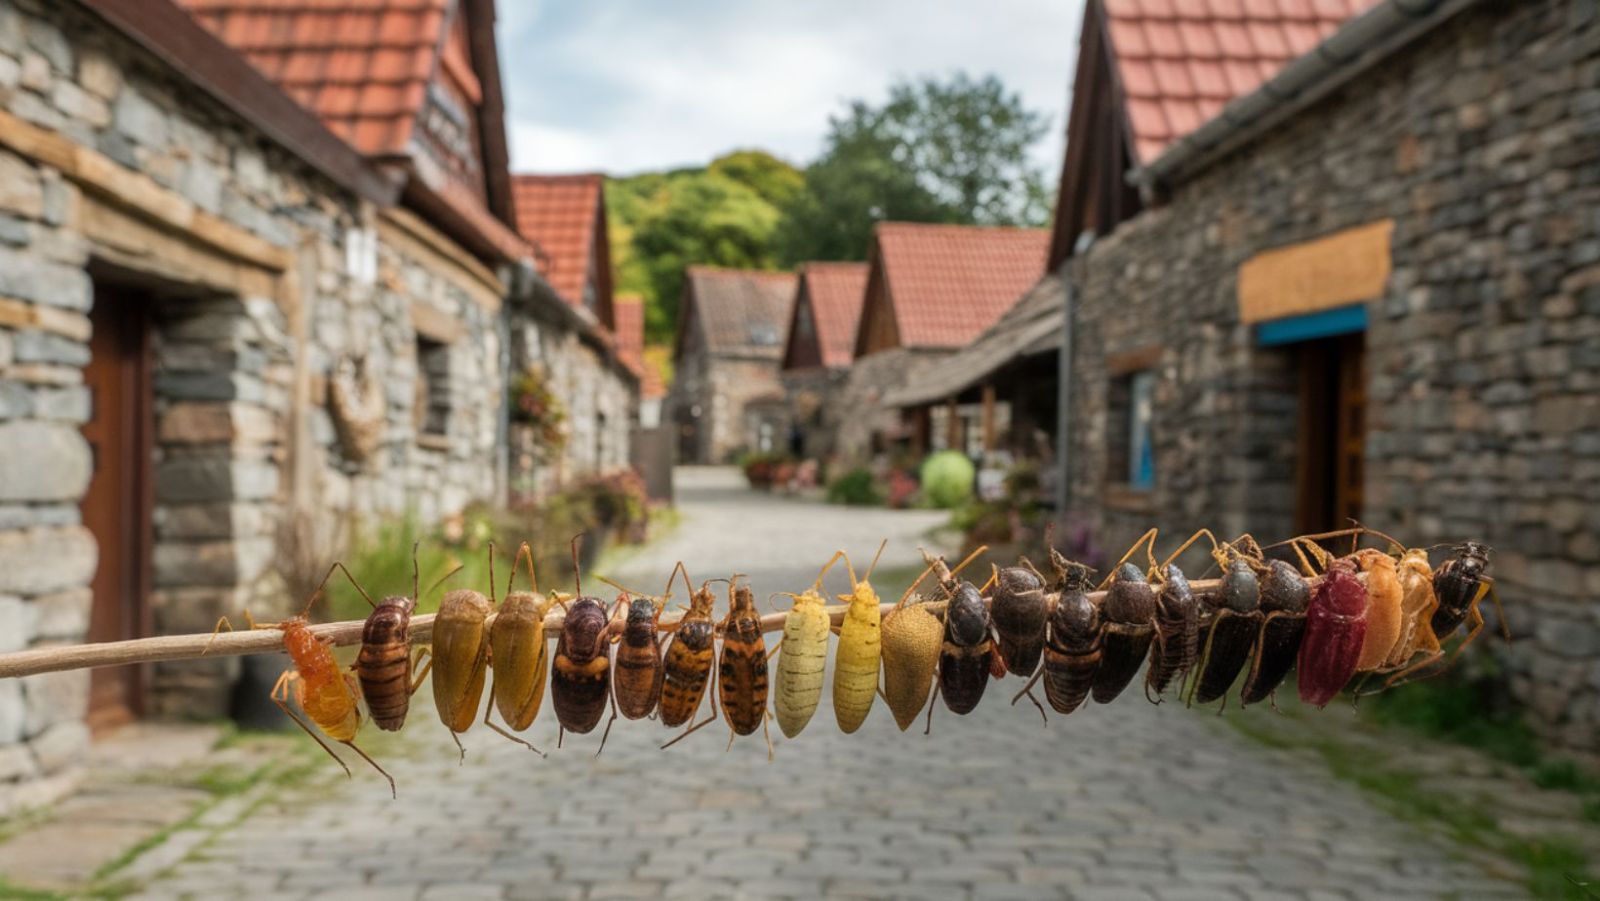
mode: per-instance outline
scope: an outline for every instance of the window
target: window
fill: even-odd
[[[1140,491],[1149,491],[1154,487],[1155,469],[1152,437],[1153,399],[1156,378],[1153,369],[1142,369],[1111,378],[1108,392],[1107,481]]]
[[[450,369],[449,344],[418,336],[417,341],[417,372],[415,414],[419,438],[441,438],[447,435],[450,410]]]

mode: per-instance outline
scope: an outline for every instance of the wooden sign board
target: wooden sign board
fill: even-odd
[[[1378,298],[1383,294],[1392,268],[1391,253],[1392,219],[1385,219],[1336,232],[1313,240],[1258,253],[1239,266],[1237,291],[1241,321],[1249,324],[1325,310]]]

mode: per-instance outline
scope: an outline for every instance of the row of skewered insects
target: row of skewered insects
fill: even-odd
[[[1293,667],[1302,701],[1325,706],[1359,673],[1383,675],[1385,688],[1445,665],[1443,641],[1467,625],[1458,653],[1485,625],[1479,602],[1492,591],[1486,546],[1469,540],[1435,570],[1425,548],[1406,548],[1386,535],[1360,528],[1286,540],[1301,566],[1272,558],[1248,535],[1223,543],[1203,529],[1160,564],[1154,556],[1155,529],[1140,538],[1097,589],[1090,569],[1051,550],[1047,576],[1027,561],[995,571],[983,587],[958,577],[978,551],[954,568],[925,552],[926,570],[886,614],[867,574],[859,580],[844,551],[837,552],[807,591],[793,595],[778,645],[768,653],[752,587],[738,578],[693,584],[680,562],[660,597],[623,590],[612,609],[593,597],[539,594],[527,545],[520,547],[502,603],[471,590],[451,590],[441,600],[430,647],[413,649],[408,631],[416,597],[388,597],[372,606],[352,675],[299,616],[277,624],[293,666],[274,685],[272,698],[337,761],[339,757],[289,705],[289,698],[327,736],[349,747],[394,784],[388,773],[355,744],[362,698],[379,729],[400,730],[414,694],[430,671],[436,710],[455,740],[475,723],[490,669],[494,679],[483,723],[498,734],[544,754],[512,733],[527,730],[541,709],[547,678],[561,735],[591,733],[611,703],[601,749],[614,719],[656,717],[667,727],[686,726],[669,747],[723,715],[733,737],[764,730],[773,716],[789,738],[805,729],[821,699],[829,634],[838,636],[832,699],[838,727],[849,734],[864,724],[876,696],[883,698],[902,732],[927,708],[929,730],[938,697],[957,715],[974,710],[992,679],[1011,673],[1029,679],[1011,702],[1027,697],[1045,713],[1031,689],[1041,680],[1047,704],[1059,714],[1070,714],[1089,697],[1104,704],[1121,694],[1148,660],[1143,691],[1155,703],[1173,686],[1193,704],[1224,699],[1242,672],[1241,703],[1268,701]],[[1210,540],[1222,578],[1194,588],[1173,560],[1199,538]],[[827,571],[843,559],[852,584],[840,625],[834,627],[821,587]],[[1315,542],[1361,533],[1378,535],[1390,549],[1358,548],[1336,558]],[[690,593],[689,608],[675,624],[659,623],[674,580],[681,575]],[[555,604],[566,611],[552,663],[547,663],[546,615]],[[715,622],[712,583],[729,585],[729,610]],[[517,568],[525,559],[532,591],[511,591]],[[768,713],[769,658],[778,653],[772,708]],[[929,574],[938,584],[932,597],[913,597]],[[1150,562],[1147,570],[1128,562],[1142,546]],[[710,716],[694,722],[711,684]]]

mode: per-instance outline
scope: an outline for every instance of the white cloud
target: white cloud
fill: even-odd
[[[762,147],[801,164],[818,153],[828,117],[852,98],[878,99],[896,77],[994,72],[1030,106],[1050,116],[1050,134],[1034,155],[1052,175],[1058,166],[1082,0],[872,0],[823,0],[802,5],[704,0],[663,4],[641,1],[532,3],[510,0],[501,9],[501,55],[508,95],[513,167],[523,171],[601,170],[620,173],[679,165],[697,165],[736,147]]]

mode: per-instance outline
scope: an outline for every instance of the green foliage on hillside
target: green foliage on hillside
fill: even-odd
[[[692,264],[768,269],[778,266],[773,242],[781,218],[780,207],[792,202],[804,186],[803,174],[791,165],[761,150],[742,150],[717,158],[706,167],[642,174],[607,182],[608,215],[618,292],[639,293],[645,297],[647,341],[669,342],[674,330],[685,268]]]

